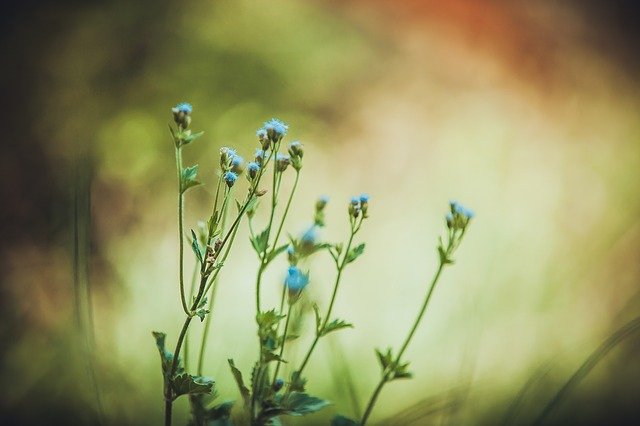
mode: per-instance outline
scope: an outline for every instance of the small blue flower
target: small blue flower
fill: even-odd
[[[182,102],[182,103],[177,104],[175,108],[177,111],[187,115],[191,113],[193,109],[191,104],[186,102]]]
[[[351,199],[351,204],[354,206],[358,206],[360,203],[360,198],[356,196],[353,196]]]
[[[322,195],[319,197],[319,201],[323,203],[325,206],[329,201],[330,197],[326,195]]]
[[[280,173],[281,172],[285,171],[288,166],[291,162],[291,158],[287,155],[279,153],[277,153],[276,158],[276,163],[277,169]]]
[[[454,218],[453,214],[449,212],[449,213],[446,214],[445,218],[447,225],[449,228],[453,227],[454,223]]]
[[[289,245],[286,250],[288,255],[293,255],[295,252],[295,250],[293,246],[291,245]]]
[[[359,198],[360,202],[364,204],[364,203],[368,203],[370,196],[368,194],[364,193],[362,194],[361,194]]]
[[[248,176],[252,179],[254,179],[257,175],[260,169],[260,165],[258,163],[254,162],[250,162],[247,166],[247,170]]]
[[[317,230],[315,225],[312,225],[304,232],[301,238],[301,242],[304,244],[315,244],[315,242],[317,238]]]
[[[274,142],[276,142],[286,135],[288,129],[288,125],[279,120],[273,117],[271,120],[265,122],[263,127],[270,139]]]
[[[260,141],[261,141],[267,137],[267,131],[264,127],[262,128],[261,128],[256,131],[256,135]]]
[[[228,171],[224,173],[223,178],[229,188],[231,188],[234,184],[238,178],[237,174],[231,171]]]
[[[288,269],[288,274],[285,279],[284,283],[290,292],[299,292],[303,290],[307,286],[309,282],[309,278],[308,274],[302,273],[300,269],[294,266],[290,266]]]
[[[262,149],[257,148],[255,152],[255,161],[258,163],[262,163],[264,159],[265,155],[265,151]]]
[[[278,378],[274,381],[273,386],[273,390],[276,392],[280,391],[284,385],[284,381],[282,378]]]

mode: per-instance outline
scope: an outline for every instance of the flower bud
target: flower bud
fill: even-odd
[[[189,125],[191,121],[190,115],[193,109],[190,103],[183,102],[175,106],[172,110],[173,116],[175,123],[183,129],[186,129]]]
[[[273,386],[273,391],[277,393],[278,392],[281,390],[284,385],[284,380],[280,378],[278,378],[274,381]]]
[[[288,166],[291,162],[290,156],[278,153],[276,156],[276,167],[277,171],[281,172],[285,171]]]
[[[250,162],[247,166],[247,175],[250,181],[256,178],[260,170],[260,166],[258,163],[254,162]]]
[[[231,188],[237,180],[238,176],[237,174],[231,171],[227,171],[223,176],[223,178],[228,187]]]
[[[274,143],[274,144],[278,142],[286,135],[288,128],[286,124],[276,118],[272,118],[272,119],[264,123],[263,129],[265,130],[270,141]]]

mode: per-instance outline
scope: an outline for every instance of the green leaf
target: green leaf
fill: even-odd
[[[257,315],[256,319],[258,324],[261,328],[268,328],[279,323],[280,320],[286,317],[286,315],[277,314],[275,309],[272,310],[261,312]]]
[[[280,246],[271,252],[269,254],[267,258],[267,263],[271,262],[271,261],[281,253],[286,250],[289,245],[288,243],[287,243]]]
[[[209,237],[212,238],[219,234],[219,230],[217,230],[219,212],[217,209],[212,215],[207,222],[207,226]]]
[[[188,135],[189,136],[184,137],[182,145],[187,145],[199,138],[204,134],[204,131],[200,131],[200,132],[193,133]]]
[[[316,333],[317,335],[321,335],[321,329],[322,319],[319,312],[319,308],[317,304],[315,303],[314,302],[313,307],[315,313],[316,325]]]
[[[200,245],[193,229],[191,229],[192,240],[192,244],[191,245],[194,252],[196,256],[200,263],[203,263],[204,260],[202,252],[200,248]]]
[[[232,426],[233,424],[230,419],[231,415],[231,411],[235,401],[226,401],[213,407],[207,411],[207,419],[212,423],[207,423],[208,426]]]
[[[365,246],[365,243],[362,243],[357,246],[349,250],[349,251],[346,256],[345,263],[346,264],[350,263],[356,260],[359,256],[363,254]]]
[[[242,374],[239,369],[237,369],[234,363],[233,359],[227,359],[229,364],[233,375],[239,389],[241,395],[246,407],[250,406],[251,402],[250,391],[245,385],[242,376]]]
[[[412,373],[408,371],[409,362],[406,363],[397,365],[394,369],[393,373],[392,380],[395,379],[412,378],[413,377]]]
[[[190,188],[201,184],[196,178],[198,170],[198,164],[193,166],[187,167],[182,170],[181,177],[181,193],[186,192]]]
[[[378,349],[375,349],[375,351],[381,366],[383,373],[393,362],[393,358],[391,348],[388,348],[386,352],[387,353],[384,353]]]
[[[268,245],[269,229],[270,228],[266,228],[266,229],[252,239],[251,240],[252,245],[257,253],[261,256],[266,250]]]
[[[167,380],[172,367],[173,359],[173,354],[167,350],[165,346],[166,334],[162,332],[157,332],[153,331],[152,334],[156,341],[156,343],[161,359],[161,366],[163,374],[165,381]],[[181,373],[183,370],[179,361],[176,373]]]
[[[207,394],[211,393],[214,383],[212,379],[200,376],[193,376],[187,373],[183,373],[175,376],[171,381],[171,385],[177,397],[177,396],[189,394]]]
[[[301,416],[319,411],[330,404],[328,401],[315,397],[309,395],[305,393],[301,392],[292,391],[282,399],[282,408],[285,413],[294,416]]]
[[[332,419],[331,424],[331,426],[358,426],[359,424],[357,421],[341,415],[337,415]]]
[[[454,262],[448,255],[442,245],[442,242],[438,247],[439,258],[441,263],[444,264],[453,264]]]
[[[285,363],[287,363],[287,361],[283,359],[278,355],[272,352],[267,350],[262,350],[263,358],[264,363],[268,363],[274,361],[279,361]]]
[[[305,378],[301,377],[299,372],[298,371],[294,371],[291,375],[291,381],[289,387],[290,391],[304,392],[306,385],[307,381]]]
[[[201,308],[196,311],[196,316],[198,316],[201,320],[201,322],[204,321],[205,316],[211,312],[207,309]]]
[[[323,336],[331,332],[344,328],[353,328],[353,325],[342,320],[338,319],[334,319],[334,320],[327,324],[325,326],[323,330],[321,330],[320,336]]]

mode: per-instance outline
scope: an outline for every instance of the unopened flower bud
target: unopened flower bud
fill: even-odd
[[[182,129],[186,129],[189,125],[191,121],[189,114],[190,115],[193,109],[190,103],[183,102],[175,106],[172,110],[174,120]]]
[[[247,175],[250,180],[251,180],[255,179],[258,174],[260,170],[260,166],[258,163],[254,162],[250,162],[247,166]]]
[[[269,191],[266,189],[261,189],[256,192],[256,196],[260,197],[266,194]]]
[[[238,176],[237,174],[231,171],[227,171],[223,176],[223,178],[228,187],[231,188],[237,180]]]
[[[276,156],[276,167],[277,171],[281,172],[285,171],[288,166],[291,162],[290,156],[278,153]]]

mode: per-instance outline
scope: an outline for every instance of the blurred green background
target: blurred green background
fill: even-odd
[[[417,1],[221,1],[25,2],[11,6],[1,19],[3,125],[1,249],[0,404],[1,424],[158,424],[162,418],[161,373],[150,330],[165,330],[173,343],[183,320],[178,297],[175,166],[168,127],[171,106],[184,100],[194,104],[193,128],[207,133],[185,152],[187,163],[198,163],[205,186],[187,194],[187,228],[209,213],[219,147],[229,144],[249,158],[257,145],[253,134],[264,120],[276,116],[290,124],[290,135],[306,144],[305,167],[287,231],[300,233],[311,221],[314,199],[324,193],[331,197],[322,239],[342,240],[348,229],[346,204],[352,194],[371,193],[370,218],[359,236],[368,243],[366,254],[346,272],[335,314],[357,325],[322,341],[308,371],[311,392],[335,402],[326,412],[293,424],[320,424],[336,412],[357,416],[380,374],[372,348],[399,345],[415,314],[437,261],[435,247],[449,199],[459,199],[478,213],[453,267],[445,272],[424,322],[407,354],[416,378],[387,386],[371,420],[388,424],[498,424],[519,399],[511,424],[530,424],[548,401],[607,336],[640,314],[640,197],[640,92],[637,14],[631,2]],[[220,283],[206,365],[224,400],[239,398],[225,359],[232,358],[247,375],[254,357],[253,284],[256,266],[244,225]],[[614,347],[546,419],[548,424],[630,423],[639,421],[640,338],[636,331]],[[329,259],[318,258],[312,265],[311,299],[326,307],[332,282]],[[268,270],[267,299],[276,307],[285,261]],[[179,424],[187,415],[186,401],[178,401],[175,417]]]

